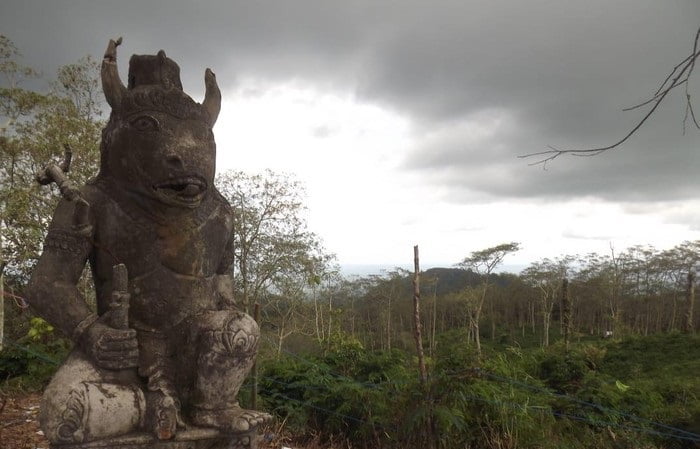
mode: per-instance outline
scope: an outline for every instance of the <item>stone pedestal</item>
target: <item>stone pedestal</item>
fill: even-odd
[[[221,433],[217,430],[191,427],[185,430],[180,430],[173,439],[165,441],[159,441],[150,434],[144,433],[132,433],[127,435],[79,444],[71,444],[51,445],[50,449],[258,449],[258,443],[257,428],[247,433],[233,435]]]

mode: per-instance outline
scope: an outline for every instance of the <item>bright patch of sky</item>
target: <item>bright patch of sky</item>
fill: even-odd
[[[612,244],[618,250],[638,244],[649,244],[662,248],[670,247],[685,239],[699,238],[700,233],[655,212],[668,211],[685,220],[700,204],[684,202],[658,204],[653,208],[603,202],[594,198],[541,201],[511,201],[493,200],[481,194],[481,199],[468,204],[453,201],[447,188],[421,183],[415,172],[402,170],[405,155],[433,140],[441,140],[441,129],[418,137],[409,120],[378,106],[359,102],[353,95],[319,91],[299,83],[264,84],[251,80],[241,80],[235,91],[225,97],[220,118],[215,129],[218,145],[218,170],[235,169],[253,172],[269,169],[292,174],[306,185],[310,227],[321,236],[328,251],[335,253],[342,264],[366,264],[406,266],[411,261],[413,244],[420,244],[424,264],[450,266],[473,251],[511,240],[523,242],[523,251],[508,257],[507,264],[521,267],[535,260],[569,254],[608,253]],[[449,127],[460,127],[466,142],[478,143],[507,132],[512,120],[505,111],[488,110]],[[430,165],[431,154],[425,154],[425,164]]]

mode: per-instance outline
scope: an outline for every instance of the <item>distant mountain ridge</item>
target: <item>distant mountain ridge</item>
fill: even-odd
[[[481,282],[481,277],[476,273],[471,270],[466,270],[454,267],[433,267],[423,271],[421,277],[424,286],[432,282],[431,279],[437,279],[436,294],[442,295],[459,291],[463,289],[467,286],[474,287],[478,286]],[[348,278],[364,277],[372,275],[380,275],[394,270],[398,268],[406,270],[410,273],[413,268],[408,266],[384,265],[361,265],[345,265],[341,267],[341,273]],[[499,273],[491,275],[490,282],[497,285],[504,286],[508,285],[512,280],[514,275],[510,273]],[[406,276],[406,282],[410,282],[411,276],[410,274]]]
[[[459,291],[465,288],[465,286],[476,287],[480,285],[482,281],[482,277],[470,269],[465,270],[460,268],[431,268],[422,273],[422,279],[425,284],[431,279],[437,279],[436,294],[442,295]],[[509,273],[498,273],[490,275],[490,283],[501,286],[506,286],[512,281],[515,276]]]

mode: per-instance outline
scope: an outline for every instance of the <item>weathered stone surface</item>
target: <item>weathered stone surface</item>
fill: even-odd
[[[206,97],[200,105],[182,91],[178,66],[161,51],[156,55],[135,55],[130,59],[128,86],[120,81],[116,63],[117,41],[110,41],[102,65],[103,90],[113,112],[103,133],[100,170],[95,179],[78,190],[63,175],[67,167],[50,166],[36,178],[43,184],[53,181],[59,184],[63,197],[54,215],[41,256],[30,283],[30,303],[44,317],[75,341],[76,348],[47,387],[42,403],[41,426],[54,448],[208,448],[255,447],[256,427],[270,419],[267,413],[241,409],[237,401],[238,391],[255,360],[260,332],[253,318],[235,309],[230,274],[233,258],[232,209],[214,186],[216,148],[212,130],[219,112],[221,97],[213,72],[205,71]],[[91,265],[97,296],[97,313],[91,312],[76,285],[87,261]]]

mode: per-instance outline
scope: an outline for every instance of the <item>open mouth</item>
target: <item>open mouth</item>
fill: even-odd
[[[154,185],[154,190],[162,197],[167,200],[186,206],[199,204],[207,190],[207,184],[202,178],[195,176],[188,176],[173,179]]]

